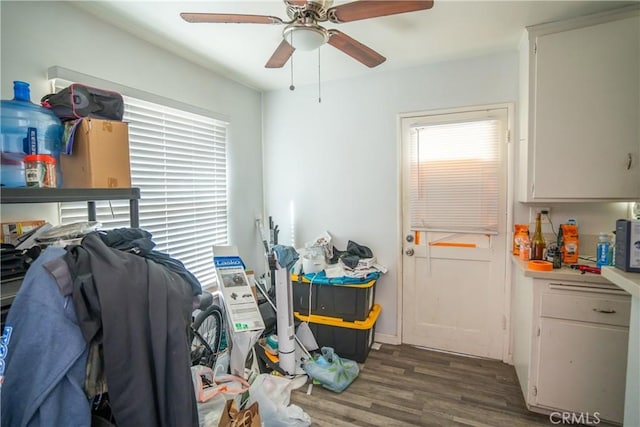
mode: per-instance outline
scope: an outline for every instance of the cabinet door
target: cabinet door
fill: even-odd
[[[572,30],[538,36],[535,40],[533,79],[533,141],[533,198],[538,199],[626,199],[640,198],[640,17],[634,16],[628,18]]]
[[[599,412],[598,418],[621,423],[623,419],[628,332],[627,328],[609,326],[549,318],[540,318],[539,363],[536,384],[537,391],[536,404],[550,408],[593,414]]]

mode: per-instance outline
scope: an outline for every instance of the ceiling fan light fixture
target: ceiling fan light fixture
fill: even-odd
[[[302,25],[299,24],[287,26],[283,32],[283,37],[296,49],[307,51],[311,51],[317,49],[328,41],[329,37],[329,34],[326,29],[315,24],[313,25]]]

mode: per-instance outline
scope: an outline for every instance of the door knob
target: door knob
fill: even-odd
[[[413,256],[414,254],[414,249],[410,248],[405,251],[405,254],[409,256]]]
[[[414,239],[414,237],[410,234],[409,233],[406,237],[406,241],[408,242],[412,242]]]

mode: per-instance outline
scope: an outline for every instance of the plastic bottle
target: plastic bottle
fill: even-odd
[[[601,232],[599,235],[599,241],[596,246],[596,267],[609,266],[609,259],[610,253],[609,251],[611,246],[610,244],[609,237],[607,233]]]
[[[40,154],[33,154],[24,156],[25,172],[25,179],[27,187],[46,188],[56,188],[56,161],[53,156]]]
[[[555,247],[552,252],[552,259],[553,267],[554,269],[558,269],[562,267],[562,255],[561,251],[559,247]]]
[[[541,214],[538,212],[536,215],[535,231],[533,236],[531,240],[531,260],[544,260],[544,253],[546,245],[544,238],[542,234],[541,219]]]
[[[609,265],[611,266],[615,266],[615,262],[616,250],[615,248],[616,244],[616,233],[615,229],[612,233],[612,238],[609,253]]]
[[[563,247],[564,243],[563,228],[561,227],[559,227],[557,235],[557,247],[559,250]]]
[[[25,154],[43,154],[53,156],[56,160],[56,165],[59,165],[59,157],[62,147],[63,126],[59,119],[53,112],[30,101],[30,90],[28,82],[14,81],[14,100],[1,100],[0,115],[2,144],[1,149],[1,168],[0,185],[7,187],[24,187],[26,183],[25,179],[24,158]],[[60,167],[56,166],[57,185],[61,187],[62,179]]]

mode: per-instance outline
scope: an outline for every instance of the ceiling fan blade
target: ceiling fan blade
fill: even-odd
[[[328,42],[331,45],[365,65],[371,68],[377,66],[386,61],[386,58],[358,41],[337,30],[333,29],[329,31],[330,36]]]
[[[295,48],[289,44],[284,38],[282,41],[266,64],[265,63],[265,68],[280,68],[284,66],[291,56],[295,50]]]
[[[192,23],[241,23],[264,24],[283,24],[284,22],[280,18],[272,16],[260,15],[230,14],[212,13],[181,13],[180,16],[186,21]]]
[[[433,7],[433,0],[416,0],[412,1],[398,0],[361,0],[333,7],[327,10],[327,14],[330,21],[336,23],[350,22],[359,20],[423,10],[429,9]]]

